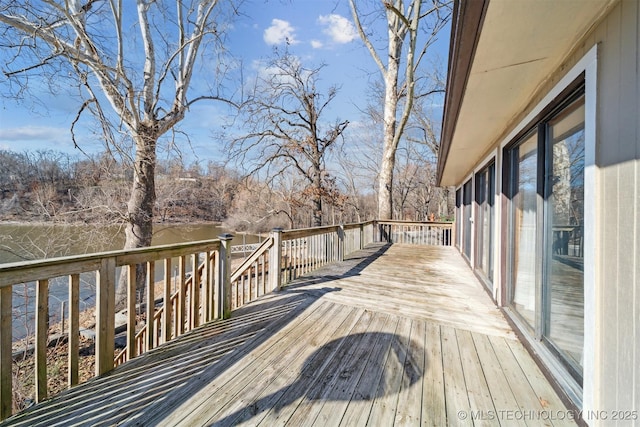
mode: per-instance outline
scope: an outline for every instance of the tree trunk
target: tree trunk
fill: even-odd
[[[384,75],[385,93],[383,119],[383,149],[379,181],[378,210],[378,218],[382,220],[393,219],[393,175],[395,166],[396,154],[399,141],[397,126],[398,91],[398,80],[403,41],[397,30],[398,17],[388,11],[388,62],[386,71]]]
[[[322,189],[321,172],[319,168],[316,168],[313,179],[314,184],[313,185],[314,187],[312,193],[312,207],[313,211],[312,226],[317,227],[322,226]]]
[[[393,170],[395,166],[395,150],[387,146],[386,141],[379,175],[378,208],[378,218],[382,220],[393,219],[393,206],[392,202],[393,198]]]
[[[136,154],[134,162],[134,171],[133,184],[127,210],[127,222],[125,232],[125,249],[130,249],[150,246],[153,232],[153,210],[156,198],[155,187],[156,141],[154,136],[142,132],[135,137],[136,143]],[[125,307],[127,296],[127,273],[123,271],[116,290],[116,309],[121,309]],[[136,288],[141,298],[144,297],[145,287],[146,265],[138,265],[136,272]]]
[[[395,166],[396,154],[398,143],[398,139],[396,133],[396,128],[397,122],[396,115],[398,99],[397,93],[398,63],[391,60],[391,55],[386,77],[385,88],[383,142],[383,150],[379,178],[378,218],[382,220],[393,219],[393,174]]]

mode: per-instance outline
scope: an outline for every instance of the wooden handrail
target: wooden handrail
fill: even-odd
[[[290,230],[286,230],[282,232],[283,240],[291,240],[304,237],[310,237],[314,235],[337,232],[340,226],[321,226],[323,227],[318,227],[299,229]]]

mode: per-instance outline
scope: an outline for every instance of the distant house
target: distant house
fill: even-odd
[[[584,421],[590,425],[608,424],[616,418],[640,417],[640,113],[640,2],[636,0],[567,0],[547,1],[525,0],[476,0],[455,2],[438,182],[443,186],[456,186],[456,245],[512,323],[567,400],[584,412]]]

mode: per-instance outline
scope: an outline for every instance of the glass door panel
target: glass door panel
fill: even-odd
[[[547,191],[545,238],[546,243],[544,290],[545,309],[543,313],[545,337],[562,352],[569,363],[581,374],[584,336],[584,291],[583,246],[584,212],[584,99],[579,99],[548,124],[547,173]]]
[[[492,164],[476,175],[476,202],[478,209],[476,219],[476,268],[483,273],[486,278],[491,282],[493,278],[493,214],[495,194],[495,165]]]
[[[537,133],[533,133],[519,145],[511,150],[511,209],[510,218],[511,230],[510,261],[511,271],[510,301],[512,306],[533,329],[535,327],[536,291],[536,250],[537,208]]]
[[[464,184],[463,189],[463,233],[464,237],[463,242],[463,249],[465,256],[466,254],[467,259],[471,259],[471,252],[472,236],[471,232],[472,220],[472,181],[470,180]]]

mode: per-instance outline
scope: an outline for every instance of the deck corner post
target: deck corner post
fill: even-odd
[[[218,312],[222,314],[222,318],[226,319],[230,317],[231,305],[231,285],[230,281],[231,271],[231,241],[233,238],[233,234],[226,233],[219,236],[218,237],[221,243],[220,248],[220,255],[218,259],[218,269],[219,279],[217,282],[220,289],[217,289],[218,297],[218,302],[221,306]]]
[[[360,223],[359,226],[359,250],[364,249],[365,244],[364,243],[364,223]]]
[[[374,234],[370,237],[373,239],[373,243],[380,243],[380,231],[378,228],[379,226],[378,221],[374,220],[372,221],[371,222],[371,233]]]
[[[279,290],[282,288],[281,268],[282,258],[282,236],[283,228],[274,228],[271,233],[273,240],[273,245],[269,257],[270,273],[272,272],[275,274],[269,274],[270,286],[272,291]]]
[[[450,240],[449,245],[451,246],[455,246],[456,238],[457,240],[456,229],[456,223],[454,220],[451,224],[450,235]]]
[[[115,297],[116,275],[116,259],[113,257],[102,259],[100,268],[96,273],[97,294],[96,303],[96,312],[95,375],[98,376],[111,371],[114,367],[115,337]]]
[[[345,234],[344,225],[340,224],[338,229],[337,230],[338,241],[337,256],[339,262],[340,262],[344,261],[345,249]]]

